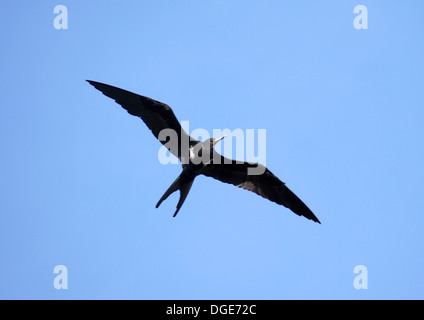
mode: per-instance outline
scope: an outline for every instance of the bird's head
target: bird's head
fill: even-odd
[[[209,139],[210,147],[212,150],[218,142],[227,137],[225,134],[224,136],[223,136],[219,138],[211,138]]]

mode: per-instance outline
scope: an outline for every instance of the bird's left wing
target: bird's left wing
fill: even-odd
[[[171,108],[167,105],[163,103],[144,96],[139,95],[122,89],[98,82],[87,80],[88,82],[105,95],[113,99],[131,114],[142,119],[147,126],[151,130],[155,137],[159,139],[160,132],[165,129],[172,129],[178,136],[178,141],[171,141],[169,139],[160,143],[166,144],[169,150],[177,157],[181,160],[184,155],[182,155],[181,150],[182,141],[192,144],[199,142],[192,138],[182,129],[181,125],[174,114]]]
[[[220,157],[215,156],[215,159],[220,159],[220,161],[216,161],[204,167],[202,174],[213,178],[225,183],[232,184],[240,188],[251,191],[269,200],[288,208],[298,215],[314,221],[320,223],[318,219],[312,212],[286,185],[264,166],[254,163],[236,161],[219,155]],[[254,169],[259,166],[262,166],[261,171],[264,173],[260,175],[248,175],[248,168]]]

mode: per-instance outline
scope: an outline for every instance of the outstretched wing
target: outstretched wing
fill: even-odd
[[[259,164],[236,161],[219,155],[213,159],[220,159],[220,162],[215,161],[204,168],[202,174],[213,178],[225,183],[232,184],[236,186],[253,192],[271,201],[288,208],[298,215],[303,216],[320,224],[320,222],[310,209],[280,180],[270,171],[267,168]],[[248,168],[256,168],[260,165],[263,173],[260,175],[248,175]]]
[[[165,104],[147,97],[136,94],[116,87],[93,81],[86,80],[92,85],[108,97],[112,98],[132,115],[136,116],[142,119],[158,140],[162,130],[167,129],[173,130],[178,139],[173,139],[170,137],[165,141],[161,141],[171,152],[183,162],[182,158],[187,155],[181,153],[181,145],[187,144],[187,153],[189,144],[197,143],[198,141],[190,137],[182,128],[171,108]]]

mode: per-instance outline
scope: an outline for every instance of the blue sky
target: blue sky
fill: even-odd
[[[0,214],[0,299],[423,299],[424,187],[423,159],[424,82],[423,3],[418,1],[316,1],[306,4],[293,1],[50,1],[2,2],[0,13],[1,68],[0,167]],[[320,226],[256,195],[202,176],[196,181],[177,219],[172,217],[179,196],[175,193],[157,210],[154,205],[181,171],[179,165],[162,166],[157,159],[159,144],[144,124],[85,82],[85,78],[107,83],[168,103],[181,121],[190,120],[190,129],[267,129],[267,166],[310,207],[322,222]],[[63,4],[68,8],[69,30],[55,30],[53,7]],[[353,8],[360,3],[367,6],[369,30],[355,30]],[[67,266],[69,290],[56,290],[53,285],[55,265]],[[368,268],[368,290],[355,290],[353,283],[357,264]]]

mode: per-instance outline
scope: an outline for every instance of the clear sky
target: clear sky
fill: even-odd
[[[3,1],[0,7],[0,90],[2,94],[0,125],[0,298],[36,299],[424,299],[424,171],[424,85],[424,3],[420,1],[272,1],[50,1]],[[180,165],[162,165],[158,160],[159,143],[140,119],[130,116],[119,106],[85,82],[85,78],[107,83],[165,102],[172,107],[180,121],[190,121],[190,129],[266,129],[266,165],[313,210],[323,225],[316,224],[252,193],[201,176],[196,181],[177,219],[172,217],[179,196],[175,193],[156,210],[156,203],[180,172]],[[361,4],[368,8],[368,30],[355,30],[353,8]],[[57,4],[68,8],[68,30],[56,30],[53,23]],[[57,264],[68,268],[68,290],[56,290],[53,284]],[[368,271],[368,290],[355,290],[356,265],[364,265]]]

